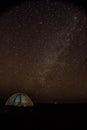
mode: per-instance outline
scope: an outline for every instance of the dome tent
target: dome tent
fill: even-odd
[[[18,107],[22,106],[25,107],[29,106],[33,106],[34,105],[32,101],[26,94],[22,93],[16,93],[14,94],[10,97],[8,99],[5,104],[5,105],[14,106],[20,106]]]

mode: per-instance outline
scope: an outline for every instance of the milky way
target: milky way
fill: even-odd
[[[85,12],[81,10],[79,6],[74,6],[73,4],[60,2],[52,2],[48,1],[44,2],[36,1],[38,2],[29,2],[27,1],[20,5],[15,6],[11,8],[5,12],[0,16],[0,94],[2,97],[6,97],[15,92],[19,92],[19,91],[23,92],[28,93],[31,98],[36,102],[47,102],[51,103],[69,101],[82,100],[87,99],[87,85],[86,81],[87,77],[87,57],[86,53],[87,49],[87,16]]]

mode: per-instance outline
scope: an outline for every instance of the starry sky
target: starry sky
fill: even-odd
[[[38,1],[28,1],[28,0],[20,4],[11,7],[11,8],[7,9],[4,13],[0,14],[0,97],[8,97],[12,94],[16,92],[24,92],[28,94],[34,102],[39,103],[39,102],[48,103],[58,103],[82,101],[87,100],[87,42],[87,14],[83,9],[78,6],[76,6],[72,3],[63,2],[59,1],[55,1],[45,0],[44,2]]]

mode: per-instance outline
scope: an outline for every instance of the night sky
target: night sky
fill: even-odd
[[[67,3],[58,1],[52,2],[49,0],[45,0],[44,2],[38,1],[37,2],[33,1],[26,1],[22,4],[13,6],[5,12],[0,15],[0,97],[5,98],[9,97],[12,94],[16,92],[23,92],[29,95],[33,101],[37,103],[41,102],[48,103],[57,103],[82,101],[87,100],[87,16],[86,12],[79,7],[74,5],[71,3]]]

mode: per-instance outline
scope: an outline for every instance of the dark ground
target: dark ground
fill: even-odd
[[[35,106],[33,107],[29,107],[25,108],[21,107],[10,107],[2,105],[0,109],[0,126],[3,128],[14,129],[20,129],[22,128],[26,130],[26,129],[30,129],[31,130],[35,128],[35,130],[47,130],[51,129],[55,130],[56,129],[67,128],[71,129],[72,128],[82,128],[82,129],[87,127],[87,105],[86,103],[82,104],[81,103],[79,104],[63,104],[59,105],[43,104],[35,104]]]

